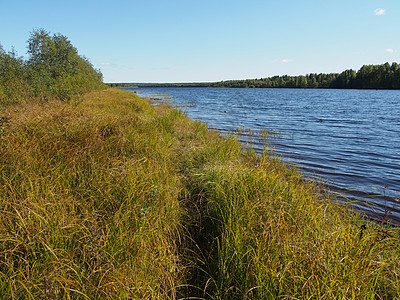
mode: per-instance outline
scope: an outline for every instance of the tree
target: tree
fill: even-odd
[[[391,71],[393,72],[397,72],[399,70],[399,66],[398,63],[394,62],[393,62],[391,67]]]
[[[1,102],[18,102],[24,100],[40,99],[45,101],[54,98],[66,101],[79,97],[86,92],[97,89],[104,88],[103,80],[101,72],[95,69],[88,59],[79,55],[77,50],[66,37],[60,34],[56,34],[52,35],[43,29],[39,29],[32,32],[28,41],[28,51],[29,57],[26,61],[22,58],[17,56],[14,50],[7,53],[0,44],[0,98]]]
[[[29,87],[26,86],[25,81],[25,67],[24,62],[22,58],[17,56],[17,53],[13,50],[7,53],[0,44],[0,103],[9,102],[20,102],[24,96],[29,92]]]
[[[275,76],[258,80],[234,80],[221,82],[213,84],[213,86],[224,87],[245,87],[243,86],[256,87],[289,88],[347,88],[376,89],[400,89],[400,68],[398,63],[393,62],[391,66],[388,62],[382,65],[363,65],[358,72],[351,69],[341,73],[317,74],[311,74],[304,76],[290,76],[286,75],[282,76]]]
[[[47,88],[51,92],[50,94],[64,100],[69,100],[87,91],[98,88],[102,86],[102,75],[99,70],[95,70],[87,58],[79,56],[77,49],[71,43],[68,38],[60,34],[51,35],[43,29],[33,30],[28,41],[28,53],[30,56],[28,63],[32,80],[32,84],[39,87],[35,90],[40,91]]]
[[[34,68],[42,72],[47,72],[52,78],[56,78],[65,74],[76,74],[78,71],[78,62],[80,58],[76,49],[64,35],[56,34],[51,37],[50,34],[43,29],[33,31],[28,42],[28,53],[30,57],[28,64]]]

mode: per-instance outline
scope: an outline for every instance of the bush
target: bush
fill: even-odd
[[[34,100],[47,101],[54,98],[64,101],[69,101],[73,99],[78,99],[86,92],[101,89],[105,87],[102,81],[102,75],[100,71],[95,69],[88,59],[79,55],[77,50],[66,37],[60,34],[51,35],[43,29],[39,29],[32,32],[28,42],[28,53],[29,57],[26,61],[22,58],[16,55],[15,50],[7,53],[0,45],[0,103],[13,103],[24,102]]]

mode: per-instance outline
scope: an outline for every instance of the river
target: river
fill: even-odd
[[[265,143],[286,161],[300,167],[306,176],[324,181],[331,192],[351,202],[355,209],[364,213],[375,220],[389,219],[400,225],[400,90],[345,90],[323,89],[266,89],[161,87],[153,88],[147,87],[130,89],[141,96],[166,99],[170,100],[172,105],[183,109],[191,119],[203,121],[210,128],[226,133],[241,129],[254,135],[239,134],[239,138],[244,145],[250,144],[257,151],[262,151]],[[258,139],[262,133],[272,132],[265,141]]]

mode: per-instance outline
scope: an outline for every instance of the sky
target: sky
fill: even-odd
[[[341,72],[347,69],[358,70],[362,65],[400,62],[400,0],[338,0],[334,1],[288,0],[283,1],[271,0],[196,0],[154,0],[138,1],[70,0],[66,1],[44,0],[0,0],[0,43],[5,50],[15,49],[19,56],[27,56],[26,43],[33,30],[42,28],[53,34],[59,33],[66,36],[78,50],[79,54],[89,58],[94,67],[101,70],[105,82],[210,82],[235,79],[262,78],[277,75],[304,75],[312,73],[322,73]]]

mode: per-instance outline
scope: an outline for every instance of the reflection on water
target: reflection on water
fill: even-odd
[[[281,136],[271,135],[267,139],[269,145],[274,148],[275,153],[282,156],[285,160],[301,167],[307,176],[323,179],[333,192],[358,202],[353,203],[354,207],[376,218],[381,218],[390,212],[390,218],[400,223],[400,91],[350,90],[278,89],[232,89],[210,88],[139,88],[134,90],[140,95],[145,96],[157,94],[170,95],[171,103],[185,110],[190,118],[203,121],[210,127],[225,132],[230,132],[240,128],[253,131],[253,135],[243,134],[239,136],[243,143],[251,143],[256,151],[262,151],[264,147],[257,134],[263,130],[275,130]]]

